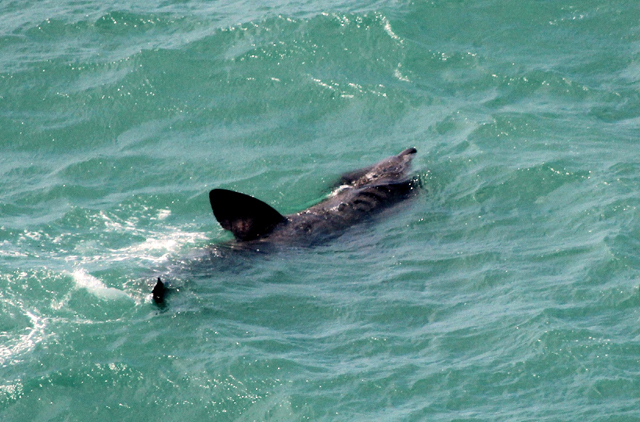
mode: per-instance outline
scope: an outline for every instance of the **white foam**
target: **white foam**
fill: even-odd
[[[393,39],[401,44],[405,43],[404,42],[403,39],[396,34],[393,30],[389,21],[386,17],[382,17],[383,27],[384,31]]]
[[[106,300],[126,299],[133,300],[126,292],[115,288],[108,287],[97,278],[88,273],[83,269],[77,269],[72,274],[72,276],[77,288],[81,288],[85,289],[90,293],[99,298]]]
[[[99,257],[98,260],[107,260],[113,262],[132,260],[153,262],[157,264],[162,262],[166,262],[172,254],[179,250],[186,244],[194,244],[198,241],[207,238],[201,233],[194,233],[182,232],[177,230],[171,233],[146,233],[147,238],[142,242],[116,250],[109,250],[108,256]],[[85,259],[86,262],[97,261],[96,257],[93,259],[89,258]]]
[[[15,247],[9,242],[5,240],[5,241],[0,242],[0,256],[11,257],[27,257],[28,255],[22,251]]]
[[[157,217],[157,219],[162,220],[163,220],[170,216],[171,215],[171,211],[168,209],[162,209],[164,210],[159,210]]]
[[[0,365],[4,365],[7,361],[16,359],[21,355],[34,349],[36,345],[44,339],[45,335],[45,326],[46,326],[44,318],[40,317],[29,311],[24,311],[31,321],[32,327],[25,334],[19,335],[16,339],[15,344],[11,341],[3,342],[5,344],[0,344]]]
[[[90,242],[79,242],[75,249],[76,254],[67,256],[64,260],[75,262],[81,265],[96,263],[131,261],[138,262],[144,261],[158,264],[167,261],[171,255],[175,253],[188,244],[194,244],[206,239],[205,234],[198,232],[185,232],[181,228],[172,226],[164,226],[161,231],[138,227],[138,217],[131,217],[127,219],[122,219],[108,215],[103,210],[97,217],[96,224],[104,224],[104,231],[113,233],[144,238],[142,242],[137,242],[121,248],[115,249],[101,247],[101,243],[96,241]],[[149,219],[156,221],[167,219],[171,214],[170,209],[159,209],[155,217]]]

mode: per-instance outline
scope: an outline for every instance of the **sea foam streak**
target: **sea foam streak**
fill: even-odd
[[[97,278],[89,274],[83,269],[77,269],[73,271],[72,276],[77,288],[85,288],[88,292],[101,299],[107,300],[124,299],[134,300],[125,292],[115,288],[108,287]]]

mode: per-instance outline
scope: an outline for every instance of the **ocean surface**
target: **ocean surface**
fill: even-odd
[[[640,421],[640,4],[637,0],[231,1],[186,1],[4,0],[0,8],[0,421]],[[417,197],[313,248],[283,247],[268,253],[238,253],[227,245],[232,236],[214,220],[207,197],[211,188],[233,189],[258,197],[284,213],[294,213],[323,200],[342,173],[369,165],[410,146],[419,149],[413,167],[424,188]],[[174,287],[163,307],[154,305],[150,292],[158,275]]]

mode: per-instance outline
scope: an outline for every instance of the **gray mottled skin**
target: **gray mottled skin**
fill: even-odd
[[[254,198],[230,191],[216,189],[210,192],[211,205],[215,215],[222,227],[233,232],[238,241],[247,242],[262,242],[311,244],[318,240],[334,235],[366,218],[374,213],[409,197],[415,192],[416,180],[407,175],[412,160],[417,151],[413,148],[409,148],[372,166],[343,175],[340,180],[337,187],[327,199],[307,209],[295,214],[283,216],[269,206]]]

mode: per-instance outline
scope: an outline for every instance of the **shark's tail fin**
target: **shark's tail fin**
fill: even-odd
[[[157,281],[157,282],[152,291],[153,299],[155,303],[159,305],[163,303],[166,291],[165,285],[164,284],[158,276]]]

